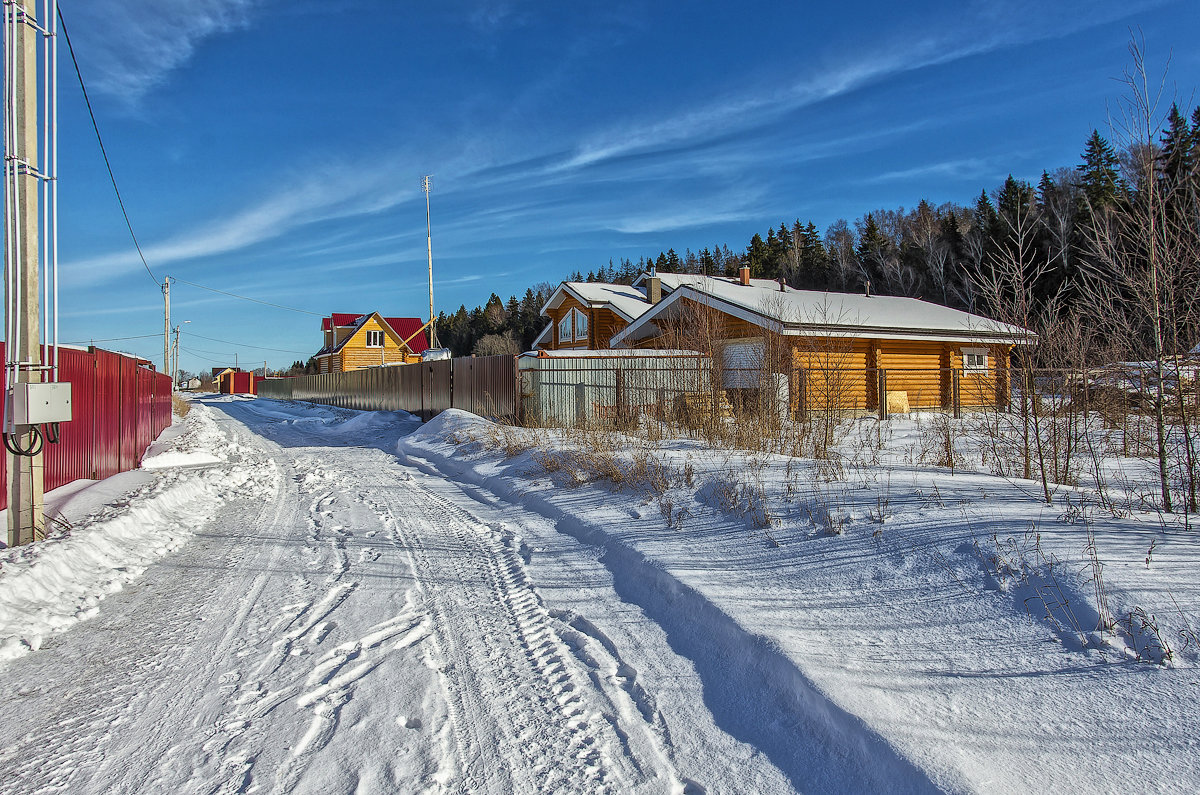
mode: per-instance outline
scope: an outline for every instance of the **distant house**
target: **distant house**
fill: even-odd
[[[315,355],[320,373],[345,372],[375,366],[405,364],[419,362],[421,352],[429,348],[426,332],[427,324],[419,318],[385,318],[374,312],[367,314],[334,313],[322,319],[323,347]]]
[[[643,274],[632,286],[568,283],[559,286],[541,312],[551,320],[534,345],[546,350],[639,348],[708,350],[718,361],[727,389],[758,389],[763,372],[787,379],[790,395],[804,395],[808,405],[824,402],[870,409],[877,405],[880,375],[885,377],[890,400],[892,392],[901,392],[912,407],[948,405],[959,393],[964,406],[1005,401],[1008,395],[1007,370],[1012,347],[1032,339],[1030,332],[974,314],[912,298],[797,290],[777,281],[750,278],[747,267],[736,278],[681,274]]]
[[[229,367],[224,368],[212,368],[212,375],[214,387],[217,391],[223,394],[257,394],[256,378],[253,373]]]

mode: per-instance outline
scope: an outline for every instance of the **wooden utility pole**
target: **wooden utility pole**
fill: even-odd
[[[6,328],[16,339],[9,338],[6,343],[17,348],[9,352],[9,360],[20,364],[9,376],[18,383],[41,382],[39,251],[39,238],[38,115],[38,83],[37,54],[40,32],[22,8],[6,4],[5,13],[17,15],[13,25],[15,52],[8,55],[10,68],[16,64],[6,87],[13,124],[12,138],[7,142],[10,156],[5,165],[9,189],[6,225]],[[43,530],[43,455],[15,455],[6,451],[8,470],[8,544],[12,546],[29,543]],[[31,449],[40,443],[35,425],[16,425],[11,440],[21,449]],[[13,307],[19,307],[12,318]]]

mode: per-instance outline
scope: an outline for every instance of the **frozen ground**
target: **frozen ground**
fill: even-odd
[[[51,496],[67,530],[31,548],[0,551],[0,726],[0,778],[5,792],[611,792],[1118,791],[1200,790],[1199,544],[1195,532],[1154,514],[1105,514],[1080,493],[1059,490],[1052,508],[1039,503],[1035,484],[906,464],[899,453],[847,466],[718,452],[687,442],[654,448],[631,441],[581,458],[575,440],[509,431],[454,410],[421,427],[408,415],[356,412],[262,400],[209,398],[163,436],[140,471]],[[902,449],[915,426],[896,419],[889,445]],[[1115,632],[1095,632],[1100,615],[1113,616]]]

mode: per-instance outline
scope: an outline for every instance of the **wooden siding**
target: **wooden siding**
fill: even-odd
[[[344,372],[382,365],[394,365],[418,362],[421,358],[401,347],[402,340],[390,329],[385,328],[376,318],[372,317],[366,321],[350,336],[341,349],[322,359],[322,372]],[[382,347],[367,347],[366,340],[368,331],[384,331],[384,343]],[[325,368],[324,362],[328,362],[328,369]]]
[[[595,337],[595,319],[589,309],[576,299],[568,294],[558,308],[549,309],[548,314],[552,322],[552,333],[551,342],[548,348],[552,350],[595,349],[594,341]],[[559,323],[566,314],[573,309],[577,309],[588,314],[588,331],[589,339],[585,341],[570,341],[564,342],[559,340]]]
[[[589,319],[589,331],[592,338],[591,348],[596,349],[609,349],[611,339],[628,325],[622,317],[612,310],[604,307],[592,309],[592,315]]]
[[[798,408],[800,390],[799,379],[804,378],[803,390],[807,408],[816,410],[833,408],[859,410],[871,407],[874,401],[875,388],[868,388],[868,363],[872,356],[870,341],[860,339],[814,338],[792,338],[793,349],[792,360],[795,371],[791,392],[793,396],[793,408]]]
[[[949,405],[951,380],[948,367],[944,368],[945,344],[940,342],[908,340],[883,340],[875,343],[877,352],[877,366],[886,371],[886,387],[888,392],[905,392],[910,408],[931,408]]]

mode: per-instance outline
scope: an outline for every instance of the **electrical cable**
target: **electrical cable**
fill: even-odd
[[[98,126],[95,116],[67,29],[66,24],[59,5],[58,9],[58,17],[68,49],[85,101],[93,127],[118,203],[137,252],[150,278],[161,287],[162,283],[155,276],[149,266],[135,234],[116,181]]]
[[[26,457],[32,457],[36,456],[41,452],[44,445],[44,440],[41,433],[36,426],[30,426],[31,440],[28,448],[21,448],[16,440],[16,434],[3,433],[3,445],[6,450],[15,456]]]
[[[194,351],[180,345],[180,350],[208,362],[214,362],[218,364],[228,364],[228,358],[222,359],[213,359],[209,357],[199,355]]]
[[[268,306],[298,313],[310,315],[318,317],[326,317],[321,313],[319,313],[287,306],[252,298],[234,293],[213,288],[198,284],[176,277],[170,277],[173,281],[215,293]]]
[[[288,349],[278,349],[261,346],[252,345],[231,341],[208,337],[191,332],[189,332],[189,336],[236,346],[276,352],[303,354],[312,353],[309,351],[300,351]]]
[[[102,342],[121,341],[137,339],[154,338],[161,338],[162,333],[143,335],[114,338],[95,338],[85,341],[67,342],[61,344],[72,345],[89,345],[96,342]]]
[[[60,429],[58,421],[51,423],[46,423],[44,426],[43,436],[47,443],[58,444],[60,440]]]

